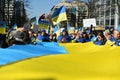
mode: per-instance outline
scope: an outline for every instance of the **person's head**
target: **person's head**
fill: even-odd
[[[99,42],[100,41],[103,41],[104,37],[105,36],[101,33],[99,33],[97,38]]]
[[[116,40],[120,38],[120,34],[118,30],[114,30],[113,33],[113,35],[115,39]]]
[[[91,23],[90,28],[92,31],[93,26]]]
[[[79,37],[77,36],[82,37],[83,37],[83,34],[81,33],[76,33],[78,34],[75,36]]]
[[[63,30],[62,33],[63,36],[67,35],[67,31],[65,30]]]
[[[46,31],[44,30],[43,31],[42,29],[41,34],[43,37],[46,33]]]
[[[30,39],[33,35],[33,31],[29,30],[28,32],[29,34]]]
[[[94,35],[95,34],[92,33],[88,34],[89,39],[91,39]]]
[[[55,32],[53,35],[53,40],[56,40],[57,36]]]
[[[49,37],[50,40],[54,39],[53,38],[53,34],[50,34]]]
[[[83,37],[86,37],[87,35],[87,33],[85,32],[83,32]]]

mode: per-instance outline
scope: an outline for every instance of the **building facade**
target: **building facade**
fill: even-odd
[[[13,19],[15,15],[14,5],[15,1],[15,0],[0,0],[0,21],[5,21],[9,27],[12,23],[11,21],[15,20]]]
[[[60,3],[54,6],[53,7],[51,10],[51,14],[56,10],[62,6],[63,5],[66,7],[67,21],[70,25],[70,26],[75,27],[77,27],[75,28],[79,27],[83,25],[83,19],[86,19],[88,16],[88,8],[86,4],[87,3],[85,3],[80,0],[62,0]]]
[[[4,13],[5,18],[4,16],[6,23],[7,21],[7,25],[10,26],[15,22],[12,20],[15,20],[15,12],[14,8],[15,0],[5,0],[5,6],[4,11],[5,15]]]
[[[97,25],[100,26],[106,26],[113,27],[117,29],[118,26],[120,22],[119,23],[120,19],[119,15],[120,15],[119,13],[120,11],[119,7],[120,9],[120,3],[119,5],[120,1],[120,0],[93,0],[95,4],[94,3],[95,7],[94,11],[95,10],[94,12],[96,13],[94,13],[96,18]]]
[[[0,21],[4,21],[8,24],[7,25],[9,28],[13,26],[15,23],[19,25],[16,26],[22,27],[25,23],[27,20],[27,16],[24,4],[24,0],[0,0]]]
[[[18,27],[22,27],[26,22],[27,16],[24,4],[23,0],[18,0],[20,1],[16,1],[15,6],[15,20],[17,21],[15,21]]]
[[[5,4],[5,0],[0,0],[0,21],[3,21],[4,19],[4,9],[5,5],[3,4]]]

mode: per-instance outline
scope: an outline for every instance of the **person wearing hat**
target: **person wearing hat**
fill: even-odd
[[[71,38],[66,30],[64,29],[61,33],[59,37],[58,35],[58,42],[65,43],[67,43],[71,41]]]

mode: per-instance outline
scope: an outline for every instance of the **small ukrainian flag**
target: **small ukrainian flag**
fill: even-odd
[[[30,23],[36,22],[36,17],[34,17],[30,19]]]
[[[6,22],[2,21],[0,23],[0,34],[6,34]]]
[[[15,23],[12,27],[12,29],[17,30],[17,24]]]
[[[67,20],[66,9],[65,11],[65,6],[61,6],[59,9],[54,12],[51,18],[52,18],[52,21],[54,25],[55,25],[61,22],[62,21],[63,21]]]

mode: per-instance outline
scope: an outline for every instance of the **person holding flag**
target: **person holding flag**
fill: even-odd
[[[62,6],[57,10],[53,13],[52,17],[51,17],[53,25],[56,25],[58,26],[55,26],[54,31],[55,32],[57,32],[59,28],[59,23],[62,21],[67,21],[67,18],[65,6],[64,5]],[[65,42],[70,42],[71,40],[71,39],[67,31],[66,30],[65,28],[60,35],[58,37],[58,42],[67,43]]]

